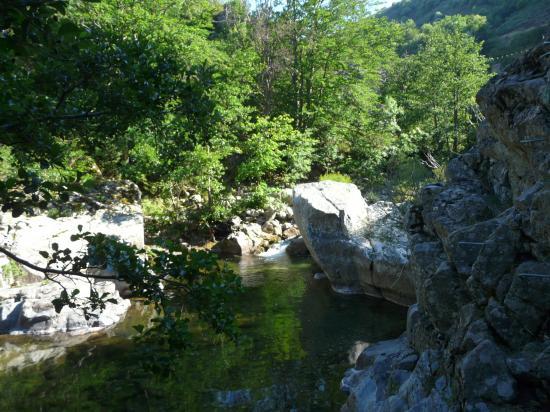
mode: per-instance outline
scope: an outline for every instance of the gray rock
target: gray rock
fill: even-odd
[[[373,205],[367,205],[356,185],[325,181],[299,185],[295,188],[293,201],[295,219],[307,246],[315,260],[327,275],[334,289],[346,293],[365,293],[373,296],[382,297],[399,304],[408,305],[414,302],[414,289],[410,278],[408,241],[401,213],[395,205],[387,202],[379,202]]]
[[[280,223],[276,220],[266,221],[262,227],[257,222],[251,222],[241,223],[236,230],[225,238],[216,243],[212,249],[215,252],[223,256],[238,256],[257,255],[262,253],[268,249],[273,244],[282,241],[282,228]]]
[[[327,278],[326,274],[322,272],[318,272],[314,274],[313,277],[315,280],[319,280]]]
[[[309,251],[305,243],[304,239],[300,236],[301,237],[296,237],[290,240],[287,247],[285,251],[289,256],[294,257],[300,257],[309,256]]]
[[[244,232],[231,233],[227,238],[226,238],[217,243],[212,250],[223,256],[240,256],[254,254],[258,245],[258,244]]]
[[[481,399],[497,403],[510,402],[516,398],[517,394],[517,384],[514,378],[509,373],[506,363],[506,356],[494,343],[489,340],[484,340],[463,358],[459,365],[459,371],[464,383],[464,392],[466,397],[470,399]]]
[[[120,297],[113,282],[95,282],[94,287],[99,294],[107,293],[111,297],[115,299],[116,303],[107,302],[104,310],[92,312],[95,316],[86,319],[83,312],[77,309],[72,309],[66,306],[58,314],[55,310],[52,301],[60,296],[63,287],[56,283],[51,282],[47,283],[37,283],[19,288],[0,290],[0,334],[22,334],[47,335],[61,332],[75,335],[99,331],[114,325],[124,318],[131,304],[129,300]],[[90,295],[90,286],[87,280],[59,278],[60,283],[66,288],[69,295],[77,288],[80,292],[80,303],[85,304],[85,298]]]
[[[274,219],[275,220],[270,220],[266,222],[262,225],[262,230],[267,233],[276,235],[277,236],[281,237],[282,235],[282,227],[279,221]]]
[[[142,211],[139,203],[140,193],[136,186],[128,182],[117,183],[109,182],[99,188],[101,197],[93,195],[78,197],[79,201],[87,206],[82,211],[76,212],[69,216],[53,219],[45,215],[12,217],[10,213],[0,214],[0,242],[9,247],[12,252],[33,264],[42,267],[48,266],[48,259],[40,255],[39,251],[51,251],[52,244],[57,243],[60,250],[69,248],[74,257],[87,252],[85,240],[71,240],[71,235],[78,233],[79,225],[85,232],[100,233],[117,237],[124,242],[140,248],[144,248],[144,224]],[[70,293],[77,288],[80,292],[79,297],[83,303],[90,294],[90,286],[87,281],[59,276],[55,279],[59,284],[49,281],[43,281],[43,273],[22,266],[22,270],[30,273],[29,284],[13,288],[5,287],[0,289],[0,333],[23,334],[51,334],[59,332],[74,334],[82,334],[101,330],[109,327],[123,319],[131,301],[120,298],[127,290],[127,285],[121,282],[103,281],[95,281],[94,287],[101,294],[106,293],[117,300],[116,304],[108,303],[104,311],[94,313],[98,316],[86,320],[82,312],[65,307],[59,314],[55,312],[52,301],[59,296],[63,286]],[[95,276],[112,276],[111,272],[107,269],[92,271]],[[60,263],[53,268],[61,268]],[[102,198],[101,202],[95,198]]]
[[[419,304],[409,307],[406,337],[419,356],[413,371],[403,358],[399,363],[394,350],[376,356],[377,344],[372,344],[358,359],[356,367],[346,374],[345,385],[350,394],[343,410],[366,411],[447,411],[506,412],[514,410],[545,410],[550,403],[550,264],[550,74],[550,43],[546,42],[528,53],[490,81],[477,97],[485,119],[478,131],[476,147],[450,161],[446,170],[447,184],[429,185],[422,189],[407,219],[411,245],[411,271]],[[390,348],[384,341],[382,347]]]
[[[284,230],[283,229],[282,238],[285,239],[290,239],[298,237],[300,234],[298,227],[292,226],[288,228]]]
[[[465,291],[461,289],[461,285],[458,273],[453,268],[448,262],[443,262],[434,273],[426,276],[419,288],[419,292],[417,296],[419,306],[423,312],[427,314],[435,328],[441,332],[445,332],[450,328],[454,321],[455,315],[459,311],[460,307],[466,303]]]

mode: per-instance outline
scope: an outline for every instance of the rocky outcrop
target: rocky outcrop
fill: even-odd
[[[85,231],[115,236],[128,243],[140,248],[144,247],[144,236],[143,215],[139,204],[140,194],[136,186],[127,181],[122,185],[110,182],[103,185],[94,193],[83,199],[78,195],[72,201],[76,204],[85,205],[69,216],[54,219],[44,215],[13,217],[9,214],[0,215],[0,243],[11,250],[14,254],[40,267],[47,267],[48,261],[39,251],[50,251],[56,242],[60,250],[69,249],[73,255],[86,251],[86,246],[83,240],[71,241],[70,236],[78,232],[79,225]],[[125,293],[125,285],[106,281],[96,280],[93,287],[101,296],[104,292],[115,299],[117,303],[108,302],[104,310],[93,312],[91,316],[86,316],[81,311],[65,307],[57,314],[51,301],[59,296],[64,287],[69,295],[76,289],[83,302],[90,294],[90,285],[87,280],[76,279],[59,276],[54,280],[44,280],[42,273],[20,265],[19,269],[22,274],[27,273],[27,282],[20,282],[17,278],[1,275],[4,279],[4,287],[0,289],[0,333],[21,334],[50,334],[58,332],[80,334],[100,330],[115,324],[123,318],[130,305],[130,301],[122,298],[119,293]],[[101,274],[96,271],[94,275]]]
[[[327,275],[335,291],[350,293],[365,293],[369,295],[383,298],[406,306],[415,302],[414,288],[410,279],[409,248],[401,212],[397,206],[389,202],[378,202],[368,206],[356,185],[327,181],[297,185],[294,191],[294,211],[295,219],[307,247],[316,261]]]
[[[376,344],[366,349],[343,381],[343,388],[351,393],[343,410],[372,411],[415,411],[426,410],[449,411],[537,411],[550,409],[550,71],[550,44],[545,44],[529,53],[491,81],[478,95],[478,102],[486,119],[479,131],[477,146],[451,161],[447,169],[447,183],[427,186],[421,192],[409,216],[413,273],[418,303],[409,308],[406,334],[398,340]]]

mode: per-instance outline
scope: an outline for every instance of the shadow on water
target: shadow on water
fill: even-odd
[[[135,306],[127,320],[106,335],[94,337],[84,342],[37,344],[26,339],[3,338],[0,342],[0,358],[6,367],[6,354],[11,350],[19,354],[58,348],[49,360],[35,356],[41,362],[18,371],[2,372],[0,376],[0,410],[79,410],[228,411],[337,411],[346,398],[339,390],[339,382],[350,361],[348,352],[356,345],[399,336],[405,328],[406,309],[364,296],[346,296],[334,294],[327,280],[314,280],[312,274],[316,269],[309,259],[291,260],[283,253],[265,257],[246,257],[229,263],[240,273],[247,288],[238,305],[238,318],[244,338],[240,344],[227,343],[215,344],[198,333],[196,346],[175,360],[175,372],[170,375],[145,373],[136,366],[143,355],[135,343],[127,339],[132,327],[144,314]],[[12,365],[17,365],[17,357],[11,356]]]

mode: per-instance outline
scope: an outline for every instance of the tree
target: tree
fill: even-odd
[[[404,61],[397,67],[389,83],[389,94],[395,97],[399,105],[404,108],[404,115],[401,119],[404,131],[419,128],[429,133],[432,138],[427,147],[421,147],[420,151],[442,154],[448,157],[467,146],[469,137],[474,132],[477,112],[475,97],[480,88],[490,77],[488,59],[481,54],[482,43],[475,40],[474,33],[485,23],[485,19],[479,16],[452,16],[422,27],[420,49],[417,54],[405,56]]]
[[[3,211],[17,216],[67,200],[69,190],[83,190],[78,172],[68,182],[67,175],[54,172],[70,169],[69,159],[76,149],[101,166],[105,174],[115,176],[121,165],[126,165],[132,149],[139,143],[153,145],[155,141],[148,132],[166,130],[168,125],[184,124],[189,137],[186,143],[193,148],[193,139],[209,139],[204,118],[214,110],[210,84],[215,74],[215,61],[224,57],[208,44],[204,8],[193,9],[188,2],[161,2],[105,1],[100,3],[83,1],[9,1],[2,3],[0,10],[0,85],[3,91],[0,103],[0,123],[2,154],[8,154],[17,173],[8,175],[0,184],[0,201]],[[151,328],[139,328],[144,338],[152,338],[161,348],[186,346],[188,340],[187,325],[192,315],[205,322],[217,332],[235,336],[235,324],[228,300],[241,289],[238,277],[218,262],[216,256],[168,244],[165,250],[138,250],[102,234],[78,233],[75,227],[74,240],[82,240],[88,244],[87,253],[78,253],[52,245],[52,250],[40,252],[49,262],[46,267],[39,267],[14,254],[4,245],[0,245],[0,251],[20,264],[41,272],[55,282],[60,277],[84,277],[92,283],[91,293],[82,300],[78,292],[69,295],[65,289],[53,303],[58,312],[65,306],[81,309],[89,317],[95,309],[101,309],[112,297],[98,294],[93,285],[94,280],[117,279],[128,283],[133,295],[154,306],[158,316]],[[89,269],[113,268],[116,274],[95,276]],[[185,305],[172,301],[172,290],[185,297]],[[174,144],[173,140],[158,147],[161,151]]]
[[[325,170],[338,168],[338,164],[349,152],[350,142],[355,140],[357,132],[364,130],[371,121],[371,112],[379,104],[377,91],[381,84],[383,71],[397,58],[396,49],[401,31],[398,25],[368,15],[364,2],[346,1],[308,1],[292,0],[284,3],[282,7],[275,8],[268,2],[262,3],[255,15],[255,47],[262,61],[262,70],[259,80],[259,105],[265,114],[273,115],[286,114],[292,117],[294,127],[302,132],[308,130],[319,142],[317,146],[315,168]]]

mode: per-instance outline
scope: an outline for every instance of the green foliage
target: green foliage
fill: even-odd
[[[402,110],[399,116],[399,123],[403,132],[402,136],[415,146],[420,153],[432,153],[449,157],[470,145],[473,141],[478,111],[475,99],[477,92],[490,77],[488,70],[488,59],[481,54],[482,43],[476,41],[473,35],[484,23],[484,19],[479,16],[453,16],[444,18],[433,24],[428,24],[422,27],[418,54],[404,57],[400,65],[396,66],[387,85],[386,93],[395,98]]]
[[[429,169],[425,166],[417,159],[411,158],[403,160],[396,165],[396,169],[389,174],[389,180],[386,184],[388,189],[391,193],[392,199],[396,202],[412,201],[422,187],[430,183],[440,181],[438,177]]]
[[[12,260],[10,260],[7,264],[3,265],[0,269],[0,274],[1,272],[4,278],[9,278],[16,279],[24,275],[24,272],[21,266]]]
[[[15,160],[10,147],[4,145],[0,145],[0,180],[4,181],[5,179],[16,177],[17,171],[15,164]]]
[[[264,182],[277,186],[291,185],[306,176],[310,169],[315,141],[305,133],[294,130],[291,124],[292,119],[286,115],[271,119],[260,117],[252,126],[251,134],[242,144],[240,148],[243,159],[238,166],[236,180],[240,183],[256,184]]]
[[[188,343],[188,324],[192,316],[210,326],[214,331],[235,338],[237,333],[234,316],[230,308],[230,302],[241,290],[240,279],[233,271],[218,262],[217,256],[203,251],[192,251],[169,244],[166,250],[154,249],[140,250],[119,241],[115,238],[101,234],[93,234],[83,232],[71,236],[72,241],[84,240],[87,244],[88,253],[84,255],[74,253],[70,248],[60,249],[57,243],[52,243],[52,251],[40,251],[42,256],[49,259],[48,268],[54,267],[58,263],[63,263],[66,275],[86,277],[85,271],[90,266],[102,268],[109,268],[117,273],[116,279],[127,283],[133,297],[142,299],[144,303],[153,307],[157,315],[149,327],[141,326],[136,327],[141,333],[140,339],[150,339],[157,345],[174,349],[185,347]],[[97,311],[105,309],[106,302],[117,303],[107,292],[99,296],[92,283],[90,296],[82,298],[76,289],[69,294],[66,289],[53,302],[56,311],[60,312],[64,306],[81,309],[87,319],[97,316]],[[171,296],[175,293],[186,300],[184,306]],[[51,268],[44,272],[48,278],[56,274]]]
[[[352,183],[352,179],[349,176],[341,174],[335,173],[328,173],[330,174],[325,174],[319,177],[320,182],[321,181],[331,181],[345,183]]]
[[[417,29],[412,22],[401,24],[369,15],[364,3],[356,0],[324,2],[289,0],[275,6],[270,2],[260,2],[252,12],[241,0],[222,3],[215,0],[83,0],[26,2],[7,0],[0,5],[0,167],[0,201],[3,210],[17,216],[40,207],[55,215],[65,212],[56,206],[66,203],[72,193],[86,190],[102,178],[134,180],[146,194],[145,209],[149,235],[164,236],[168,227],[176,239],[204,231],[213,237],[215,225],[246,208],[267,206],[278,187],[288,187],[310,178],[352,180],[364,188],[381,187],[388,178],[407,197],[423,177],[409,164],[420,164],[419,159],[431,153],[443,162],[472,143],[478,115],[474,97],[488,78],[488,63],[474,34],[483,33],[485,20],[477,16],[444,17]],[[213,266],[214,257],[180,250],[164,254],[153,253],[147,261],[137,259],[140,252],[100,237],[87,239],[104,262],[121,269],[135,286],[134,292],[152,302],[160,313],[158,334],[166,344],[173,338],[166,330],[185,335],[189,318],[170,308],[159,282],[184,284],[185,306],[217,331],[230,330],[230,319],[216,307],[226,290],[223,269]],[[209,276],[174,279],[176,268]],[[72,305],[72,297],[64,294],[56,305]],[[55,251],[54,258],[71,260],[74,256]],[[102,296],[89,303],[101,308]],[[152,278],[149,270],[164,276]]]

